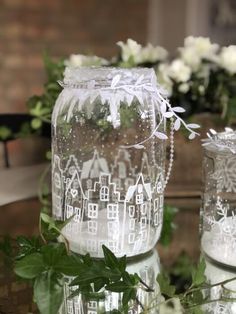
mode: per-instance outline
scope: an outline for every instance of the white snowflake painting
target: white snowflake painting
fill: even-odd
[[[218,193],[223,191],[236,193],[236,156],[234,155],[227,158],[223,158],[217,157],[215,161],[215,170],[213,174],[212,173],[212,178],[216,180],[217,184],[217,189]]]

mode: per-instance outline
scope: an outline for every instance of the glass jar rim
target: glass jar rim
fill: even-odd
[[[141,67],[131,68],[105,67],[101,67],[94,66],[90,67],[66,67],[64,74],[63,82],[60,82],[61,86],[65,88],[82,88],[86,89],[109,88],[116,88],[133,85],[137,88],[146,85],[155,85],[155,87],[157,83],[154,69]]]
[[[208,134],[207,132],[208,138],[202,140],[203,144],[202,144],[205,149],[217,152],[229,153],[236,154],[236,131],[230,128],[225,128],[225,131],[221,132],[216,132],[215,130],[211,129],[210,130]]]

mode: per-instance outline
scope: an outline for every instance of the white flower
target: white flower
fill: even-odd
[[[128,39],[126,43],[125,43],[121,41],[117,42],[117,45],[121,47],[121,53],[122,61],[127,62],[128,62],[130,58],[134,58],[133,59],[135,63],[140,63],[141,52],[142,46],[135,41],[131,39]]]
[[[147,46],[142,48],[141,51],[140,61],[143,63],[150,62],[150,63],[154,63],[158,61],[162,61],[166,59],[168,55],[168,54],[167,50],[162,47],[158,46],[154,47],[153,45],[149,43]]]
[[[219,65],[231,74],[235,74],[236,72],[236,45],[230,45],[232,46],[224,47],[223,46],[221,53],[219,54],[218,63]]]
[[[179,49],[181,57],[187,65],[188,65],[193,69],[191,70],[197,71],[201,63],[202,59],[213,60],[214,60],[217,52],[219,48],[219,45],[211,43],[209,38],[203,37],[196,37],[190,36],[186,38],[184,43],[184,47]]]
[[[190,88],[190,85],[186,83],[183,83],[179,85],[178,88],[179,92],[183,93],[184,94],[188,92]]]
[[[169,67],[169,76],[174,80],[177,82],[186,82],[190,79],[191,75],[191,68],[183,62],[184,61],[180,59],[176,59],[172,61]]]
[[[159,313],[162,314],[183,314],[184,312],[179,299],[177,298],[173,298],[169,300],[160,304]]]
[[[171,96],[172,93],[173,83],[169,75],[169,65],[165,63],[161,63],[157,68],[156,73],[158,83],[168,92],[168,96]]]
[[[149,63],[154,63],[158,61],[162,61],[166,59],[168,54],[166,50],[162,47],[158,46],[154,47],[151,43],[147,44],[147,46],[143,47],[135,41],[131,39],[128,39],[126,43],[120,41],[116,44],[121,47],[121,53],[122,61],[127,62],[132,58],[135,64],[136,63],[137,64],[151,62]]]
[[[65,65],[71,67],[75,67],[92,66],[96,66],[107,65],[108,63],[109,62],[105,59],[95,56],[88,56],[80,54],[74,54],[70,55],[69,59],[65,60]]]
[[[205,91],[205,86],[201,85],[199,85],[198,90],[200,94],[200,95],[204,95]]]

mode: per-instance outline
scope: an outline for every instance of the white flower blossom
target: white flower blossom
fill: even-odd
[[[178,86],[178,91],[181,93],[185,94],[189,91],[190,87],[190,85],[186,83],[183,83]]]
[[[143,47],[135,41],[131,39],[128,39],[126,43],[120,41],[116,44],[121,47],[121,55],[122,61],[127,62],[132,58],[133,60],[136,64],[145,63],[147,62],[154,63],[158,61],[162,61],[166,59],[168,55],[167,51],[162,47],[158,46],[155,47],[151,44],[150,43]]]
[[[117,42],[117,45],[120,46],[121,50],[121,53],[122,61],[127,62],[128,62],[130,58],[134,58],[133,59],[135,63],[140,63],[141,52],[142,46],[135,41],[131,39],[128,39],[126,43],[125,43],[121,41]]]
[[[167,50],[160,46],[157,46],[155,47],[150,43],[146,45],[148,46],[142,48],[141,51],[141,61],[142,63],[149,62],[154,63],[158,61],[162,61],[167,59],[168,54]]]
[[[168,70],[169,72],[169,76],[174,80],[177,82],[181,83],[182,82],[186,82],[190,79],[191,75],[191,68],[183,62],[184,61],[180,59],[176,59],[171,62],[171,63]]]
[[[98,66],[107,65],[108,63],[108,61],[106,59],[95,56],[88,56],[80,54],[74,54],[70,55],[69,59],[65,60],[65,65],[71,67],[75,67],[92,66]]]
[[[236,45],[230,45],[232,46],[224,47],[223,47],[220,53],[218,58],[218,62],[219,66],[220,66],[231,74],[233,74],[232,75],[236,73]]]
[[[204,95],[205,91],[205,87],[203,85],[199,85],[198,90],[200,94],[200,95]]]
[[[166,63],[162,63],[157,67],[156,74],[158,83],[168,92],[168,96],[172,96],[173,82],[171,79],[169,75],[169,65]]]
[[[209,38],[203,37],[196,37],[190,36],[186,38],[184,43],[184,47],[180,48],[179,49],[181,58],[183,59],[185,63],[191,67],[193,71],[197,71],[199,68],[203,59],[211,60],[215,60],[216,54],[219,48],[219,45],[211,43]]]
[[[183,314],[184,312],[179,299],[177,298],[172,298],[171,300],[161,303],[159,309],[159,314]]]

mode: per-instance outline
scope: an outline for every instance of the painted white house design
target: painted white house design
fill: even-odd
[[[155,234],[155,230],[161,225],[163,213],[163,187],[164,177],[162,172],[158,169],[158,175],[155,184],[150,184],[150,168],[148,164],[148,156],[144,154],[142,160],[142,166],[143,172],[135,175],[135,170],[132,166],[129,153],[124,150],[120,150],[109,173],[108,165],[105,158],[100,157],[96,149],[93,158],[85,162],[80,167],[75,156],[70,156],[66,164],[64,171],[61,168],[59,156],[54,156],[53,162],[52,179],[53,214],[56,219],[66,220],[74,215],[72,223],[67,225],[67,231],[71,233],[72,238],[76,236],[83,238],[85,248],[96,255],[100,246],[104,244],[111,249],[114,253],[118,253],[125,245],[129,245],[129,250],[138,253],[146,243],[148,247],[149,240]],[[74,227],[70,231],[70,225]]]
[[[103,239],[100,239],[100,241],[105,241],[104,243],[106,245],[115,252],[117,252],[120,244],[119,237],[117,237],[120,226],[120,217],[123,206],[122,202],[120,200],[120,192],[116,191],[116,184],[111,182],[111,174],[101,173],[98,181],[94,183],[94,188],[88,190],[87,195],[88,200],[87,203],[87,207],[85,219],[87,220],[87,231],[90,236],[87,243],[87,247],[94,252],[96,252],[98,244],[103,244],[102,243],[98,243],[97,236],[98,230],[99,228],[99,233]],[[108,238],[110,240],[106,242]]]
[[[94,183],[99,179],[100,173],[109,173],[109,170],[107,162],[105,158],[100,157],[98,151],[95,149],[94,153],[93,158],[83,163],[81,175],[81,179],[82,185],[86,190],[89,189],[93,188]]]
[[[78,223],[82,223],[87,206],[87,200],[85,195],[83,191],[80,179],[79,174],[76,170],[70,180],[69,184],[66,185],[65,198],[65,202],[64,215],[63,220],[69,219],[72,216],[74,216],[73,220]],[[70,224],[67,224],[67,230],[70,226]],[[79,230],[80,225],[78,225],[77,234]]]
[[[150,166],[148,160],[148,156],[146,152],[144,152],[142,158],[141,169],[140,173],[141,172],[145,180],[150,180],[151,175],[151,171]]]
[[[66,186],[68,186],[75,172],[78,172],[79,175],[81,172],[81,170],[78,164],[77,159],[74,155],[70,155],[70,156],[67,162],[64,170],[64,174],[66,174],[66,181],[65,179]]]
[[[137,180],[135,185],[129,187],[125,199],[124,212],[127,216],[125,220],[128,221],[129,226],[128,239],[128,243],[134,246],[134,251],[136,251],[136,247],[137,234],[139,234],[139,239],[141,239],[141,242],[147,241],[150,234],[150,228],[151,212],[152,208],[151,203],[152,196],[151,185],[150,183],[145,183],[144,179],[142,174],[140,174]],[[140,246],[142,244],[139,242]]]
[[[120,149],[115,159],[114,163],[111,167],[112,180],[116,185],[117,190],[123,192],[127,191],[127,190],[130,185],[134,185],[135,181],[135,170],[132,166],[131,164],[130,155],[127,150],[123,149]]]

